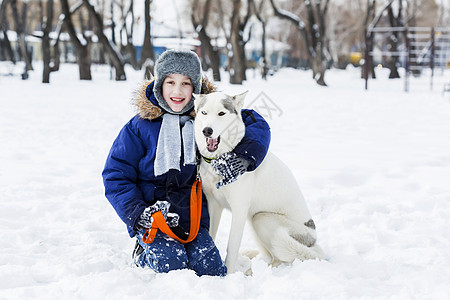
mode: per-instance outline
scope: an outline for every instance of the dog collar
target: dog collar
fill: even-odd
[[[209,164],[210,164],[212,160],[215,160],[215,158],[210,158],[203,156],[202,155],[203,160]]]

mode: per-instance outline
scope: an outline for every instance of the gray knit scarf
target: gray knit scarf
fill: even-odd
[[[184,160],[184,165],[196,165],[196,147],[194,137],[194,120],[189,116],[183,116],[166,113],[162,117],[163,119],[159,135],[154,166],[154,173],[156,177],[167,172],[171,169],[180,170],[181,150],[183,146]]]

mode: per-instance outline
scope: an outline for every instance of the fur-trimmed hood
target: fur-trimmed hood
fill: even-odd
[[[140,118],[145,119],[152,120],[157,118],[164,114],[165,112],[159,105],[153,93],[154,78],[143,82],[140,86],[134,93],[132,99],[132,103],[135,107],[136,111]],[[210,81],[208,77],[204,76],[202,78],[201,94],[208,94],[216,91],[216,86]],[[195,117],[195,111],[192,109],[189,114],[193,117]]]

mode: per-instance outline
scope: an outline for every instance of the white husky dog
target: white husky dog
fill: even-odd
[[[297,258],[303,260],[307,259],[324,258],[323,252],[316,242],[316,235],[315,226],[299,187],[293,175],[285,164],[274,155],[269,152],[263,161],[254,171],[245,173],[234,182],[217,189],[216,184],[221,178],[205,159],[201,159],[200,168],[200,175],[203,181],[203,190],[208,200],[208,208],[210,215],[210,234],[215,239],[223,209],[230,209],[232,213],[232,219],[227,248],[227,254],[225,262],[229,273],[234,272],[245,224],[247,219],[251,222],[259,244],[264,252],[271,255],[273,265],[277,265],[283,262],[292,262]],[[232,151],[244,136],[245,128],[240,112],[242,108],[246,92],[232,97],[226,94],[217,92],[205,95],[194,95],[194,101],[196,114],[195,123],[195,138],[200,154],[204,157],[214,159],[225,153]],[[210,147],[213,142],[215,147]]]

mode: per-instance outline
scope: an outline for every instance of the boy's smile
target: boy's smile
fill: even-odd
[[[175,112],[179,112],[190,102],[192,98],[193,88],[190,78],[184,75],[180,74],[169,74],[164,80],[162,86],[162,94],[164,99],[170,108]]]

